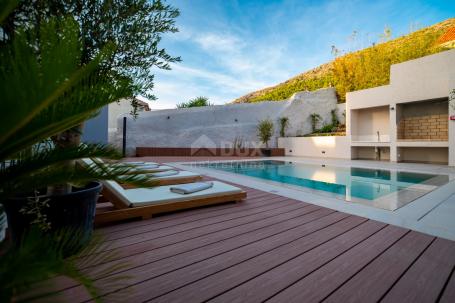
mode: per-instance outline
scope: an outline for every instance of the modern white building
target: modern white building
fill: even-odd
[[[448,101],[450,93],[455,87],[455,49],[397,64],[391,66],[389,85],[382,86],[348,93],[346,105],[347,139],[350,143],[350,149],[351,159],[365,159],[386,160],[394,162],[414,162],[448,164],[455,167],[455,103],[451,106]]]

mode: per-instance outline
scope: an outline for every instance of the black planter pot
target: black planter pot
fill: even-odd
[[[70,243],[64,243],[63,252],[67,256],[75,253],[87,244],[92,235],[96,204],[100,192],[103,186],[98,182],[92,182],[81,188],[73,187],[73,191],[67,194],[47,196],[40,196],[40,199],[49,199],[48,203],[49,207],[44,208],[42,213],[46,215],[48,221],[51,225],[50,233],[57,234],[63,230],[72,232],[76,238],[71,239]],[[4,205],[8,218],[8,227],[12,239],[15,243],[19,243],[24,234],[30,229],[33,217],[19,212],[28,202],[27,198],[23,196],[9,199]]]
[[[261,152],[264,157],[270,157],[272,153],[272,150],[269,148],[261,148]]]

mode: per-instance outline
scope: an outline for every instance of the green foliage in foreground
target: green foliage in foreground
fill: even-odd
[[[184,102],[177,104],[177,108],[185,108],[198,107],[209,106],[214,105],[210,103],[208,98],[203,96],[202,96],[189,100],[188,102]]]
[[[37,229],[33,229],[23,237],[20,245],[11,247],[0,257],[0,302],[27,302],[38,300],[45,302],[59,302],[58,293],[52,292],[52,279],[56,274],[63,275],[75,280],[83,286],[91,296],[93,301],[100,302],[99,293],[92,280],[87,278],[92,266],[101,262],[107,262],[115,259],[116,255],[111,252],[101,251],[103,241],[97,234],[86,247],[77,254],[67,258],[63,258],[63,246],[78,245],[77,240],[78,231],[67,229],[53,235],[46,234]],[[104,270],[104,274],[108,275],[124,269],[127,265],[126,263],[109,266]],[[129,277],[123,276],[111,276],[105,285],[112,286]],[[8,245],[1,242],[0,245]],[[81,267],[86,268],[82,272]],[[33,291],[29,292],[32,287]]]
[[[312,91],[323,88],[335,87],[339,102],[345,102],[347,92],[369,88],[388,84],[390,79],[390,65],[399,63],[448,50],[436,44],[436,40],[449,28],[455,26],[455,17],[412,33],[408,35],[358,51],[341,56],[330,62],[288,80],[275,86],[251,93],[236,100],[233,102],[258,102],[268,100],[283,100],[300,91]]]
[[[13,39],[0,44],[0,94],[2,98],[0,105],[0,112],[4,114],[0,124],[0,161],[7,164],[0,167],[0,203],[3,204],[12,195],[29,193],[47,186],[64,183],[83,184],[91,180],[116,180],[145,183],[145,178],[134,175],[123,177],[132,167],[121,167],[117,170],[98,162],[82,169],[67,163],[82,158],[91,157],[120,158],[119,153],[112,147],[94,144],[64,148],[54,145],[43,148],[39,147],[40,143],[95,116],[101,107],[131,94],[129,81],[114,81],[100,71],[100,65],[115,49],[115,45],[109,45],[97,56],[87,64],[80,66],[80,29],[74,18],[69,17],[61,20],[52,19],[41,24],[38,36],[30,29],[22,28],[17,31]],[[64,259],[63,250],[67,243],[66,239],[76,242],[79,237],[77,231],[44,233],[40,230],[10,244],[0,244],[0,302],[19,302],[32,299],[22,297],[28,295],[41,297],[47,295],[40,292],[46,290],[35,284],[57,275],[64,275],[75,279],[87,288],[92,296],[96,296],[96,291],[90,279],[77,269],[74,259]],[[0,8],[0,23],[3,27],[3,19],[8,13]],[[32,287],[34,292],[27,293]]]

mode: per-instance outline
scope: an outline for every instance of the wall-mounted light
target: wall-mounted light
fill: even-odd
[[[167,116],[167,119],[170,119],[170,116]]]
[[[235,122],[238,122],[238,119],[235,119]]]
[[[396,109],[392,106],[393,107],[390,107],[391,112],[392,111]]]

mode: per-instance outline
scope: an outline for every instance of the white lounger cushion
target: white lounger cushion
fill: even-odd
[[[119,199],[127,206],[139,207],[154,204],[158,204],[172,202],[186,201],[194,199],[200,199],[223,195],[239,193],[243,190],[234,186],[217,181],[213,181],[213,187],[205,190],[190,194],[184,195],[171,192],[170,189],[173,185],[165,186],[160,186],[152,188],[146,188],[124,189],[116,182],[107,181],[104,185],[107,187],[118,196]]]
[[[118,162],[110,164],[110,165],[115,166],[127,164],[127,165],[138,166],[152,166],[156,167],[161,165],[155,162],[148,162],[138,161],[134,161],[132,162]],[[88,158],[82,158],[84,159],[80,159],[87,165],[90,165],[94,163],[92,159]],[[104,161],[102,161],[102,159],[97,158],[98,161],[102,163],[104,163]],[[109,163],[105,163],[108,165],[109,165]]]
[[[166,171],[155,173],[146,174],[147,177],[154,178],[160,178],[164,177],[173,176],[179,175],[179,171],[175,170],[170,170]]]
[[[131,171],[134,172],[135,170],[139,171],[156,172],[160,172],[164,171],[173,170],[174,168],[169,166],[163,165],[159,166],[140,166],[136,168],[135,168]]]
[[[176,179],[192,177],[196,177],[201,176],[200,174],[188,171],[181,171],[170,170],[166,171],[154,173],[143,174],[146,176],[151,178],[151,180],[159,180]]]

